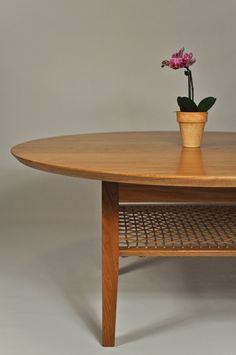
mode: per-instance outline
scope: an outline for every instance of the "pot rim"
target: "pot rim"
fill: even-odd
[[[203,123],[207,122],[208,118],[208,112],[190,112],[176,111],[177,121],[180,123]]]

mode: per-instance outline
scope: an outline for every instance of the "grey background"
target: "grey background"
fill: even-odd
[[[192,50],[197,59],[193,72],[197,101],[208,95],[217,96],[217,102],[209,115],[208,130],[236,131],[236,107],[235,102],[236,82],[235,57],[236,1],[171,0],[167,1],[135,0],[66,0],[0,0],[0,89],[1,154],[0,215],[1,220],[0,261],[0,354],[9,355],[53,355],[89,353],[157,354],[235,354],[235,328],[236,264],[234,259],[186,259],[130,258],[121,260],[121,268],[117,328],[117,348],[108,350],[99,345],[100,327],[100,183],[53,175],[26,168],[9,155],[9,148],[19,142],[40,137],[89,132],[140,130],[176,130],[175,113],[177,95],[186,95],[187,85],[183,72],[160,69],[160,62],[182,46]]]

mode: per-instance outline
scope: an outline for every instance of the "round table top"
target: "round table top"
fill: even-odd
[[[153,185],[180,186],[207,187],[236,187],[236,133],[220,133],[213,132],[205,133],[202,148],[182,148],[179,132],[125,132],[123,133],[104,133],[75,135],[55,137],[35,140],[20,144],[12,148],[11,152],[18,160],[27,165],[34,168],[54,173],[113,182]]]

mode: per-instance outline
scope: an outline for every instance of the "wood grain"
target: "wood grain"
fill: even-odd
[[[50,172],[67,175],[114,182],[150,185],[169,186],[214,187],[236,187],[236,133],[205,133],[202,148],[182,148],[178,132],[127,132],[125,133],[111,133],[89,134],[58,137],[36,140],[18,145],[12,148],[12,154],[21,162],[31,167]]]
[[[217,202],[236,202],[236,188],[210,188],[188,187],[162,186],[150,186],[130,184],[119,184],[119,202],[140,202],[144,203],[153,202],[206,202],[210,203]]]
[[[168,257],[185,256],[185,257],[192,256],[202,256],[200,257],[207,256],[236,256],[236,249],[220,250],[214,249],[210,250],[198,249],[193,249],[175,250],[171,249],[171,250],[166,249],[166,250],[151,249],[139,248],[140,249],[135,248],[125,249],[127,248],[122,249],[121,247],[120,252],[120,256],[161,256],[165,257],[170,256]]]
[[[118,223],[118,186],[114,183],[103,182],[102,185],[102,345],[108,347],[114,346],[115,340],[116,307],[117,303],[118,271],[119,249],[118,242],[119,244]]]

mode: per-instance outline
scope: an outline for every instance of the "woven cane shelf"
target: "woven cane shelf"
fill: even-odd
[[[143,250],[143,256],[147,250],[166,251],[196,251],[235,251],[236,255],[236,205],[170,205],[120,205],[119,210],[119,247],[122,255],[130,255],[133,251],[135,255],[141,255],[140,251]],[[135,250],[139,252],[135,254]]]

